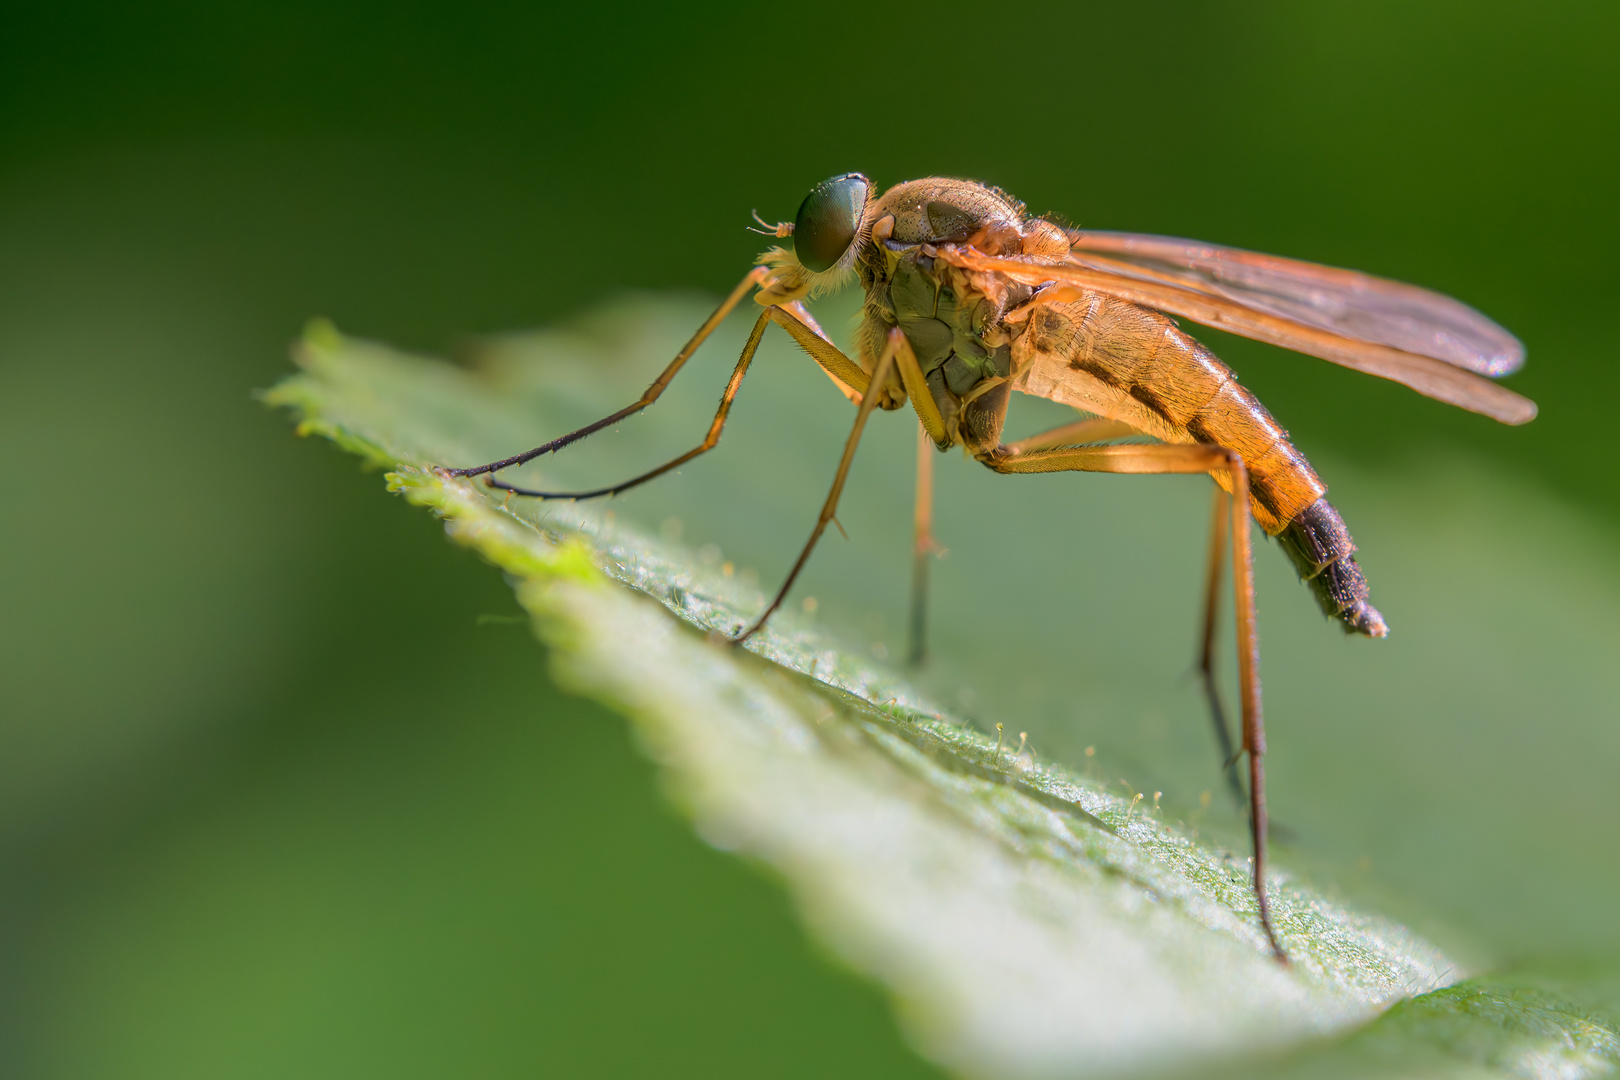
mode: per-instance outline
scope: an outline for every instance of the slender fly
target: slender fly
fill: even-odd
[[[1356,546],[1317,473],[1253,393],[1212,352],[1178,327],[1176,316],[1400,382],[1428,396],[1516,426],[1535,417],[1534,403],[1492,381],[1520,368],[1524,349],[1512,335],[1470,307],[1434,292],[1365,274],[1200,242],[1143,234],[1069,229],[1035,215],[1001,190],[966,180],[928,177],[880,190],[866,177],[852,172],[814,186],[792,220],[757,230],[789,243],[771,247],[636,401],[603,419],[510,458],[449,472],[525,497],[582,499],[618,494],[670,471],[717,446],[735,397],[769,325],[781,326],[857,408],[854,423],[811,536],[770,604],[732,640],[746,641],[778,610],[833,516],[870,413],[912,407],[920,423],[913,565],[913,656],[921,656],[931,529],[931,454],[959,445],[994,473],[1208,474],[1216,486],[1198,664],[1230,782],[1248,804],[1258,919],[1275,956],[1288,958],[1272,922],[1265,884],[1267,821],[1263,761],[1265,746],[1252,567],[1251,520],[1278,540],[1327,613],[1349,633],[1382,638],[1389,630],[1355,558]],[[750,295],[760,309],[705,437],[694,449],[622,483],[589,491],[554,492],[516,486],[496,475],[613,425],[656,401],[702,342]],[[1217,605],[1227,564],[1233,578],[1242,740],[1235,748],[1217,691],[1213,658]],[[866,294],[853,359],[825,334],[805,303],[856,280]],[[1077,409],[1073,422],[1009,444],[1001,436],[1013,390]],[[1247,757],[1247,790],[1235,766]]]

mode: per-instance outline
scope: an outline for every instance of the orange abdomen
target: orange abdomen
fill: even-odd
[[[1288,442],[1286,433],[1226,365],[1162,314],[1103,294],[1090,294],[1078,301],[1035,306],[1023,334],[1014,340],[1015,387],[1126,423],[1167,443],[1212,443],[1238,452],[1249,471],[1255,518],[1269,534],[1278,535],[1299,513],[1322,497],[1326,489],[1306,459]]]
[[[1160,313],[1104,294],[1088,293],[1078,300],[1035,304],[1013,342],[1013,388],[1119,421],[1167,443],[1211,443],[1238,452],[1249,473],[1253,516],[1269,534],[1279,537],[1303,579],[1311,582],[1325,611],[1353,632],[1382,637],[1388,630],[1379,612],[1368,603],[1367,583],[1353,556],[1356,548],[1339,514],[1325,499],[1326,486],[1265,408],[1217,357]],[[1224,475],[1216,474],[1217,483],[1230,484]]]

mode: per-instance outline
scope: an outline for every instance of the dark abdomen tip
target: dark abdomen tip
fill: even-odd
[[[1385,637],[1389,629],[1380,612],[1367,602],[1369,590],[1365,577],[1354,558],[1355,544],[1337,511],[1323,497],[1301,512],[1278,537],[1292,558],[1301,577],[1311,583],[1325,613],[1342,621],[1347,632],[1359,633],[1370,637]]]
[[[1369,590],[1363,573],[1352,555],[1347,554],[1325,568],[1313,581],[1319,599],[1325,611],[1343,621],[1347,632],[1355,632],[1371,637],[1385,637],[1389,630],[1380,612],[1367,601]]]

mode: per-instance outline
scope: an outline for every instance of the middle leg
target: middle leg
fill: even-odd
[[[926,660],[927,599],[929,580],[930,561],[939,549],[932,530],[933,476],[933,455],[937,451],[925,424],[918,422],[917,459],[914,516],[913,568],[910,619],[909,664],[916,668]]]

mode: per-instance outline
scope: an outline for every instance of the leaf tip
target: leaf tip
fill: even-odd
[[[306,324],[295,351],[295,357],[302,363],[306,357],[334,352],[341,348],[344,343],[344,336],[330,319],[323,317],[316,317],[309,320]]]
[[[395,494],[421,486],[421,479],[420,472],[408,466],[404,466],[395,470],[386,473],[384,478],[387,492]]]

